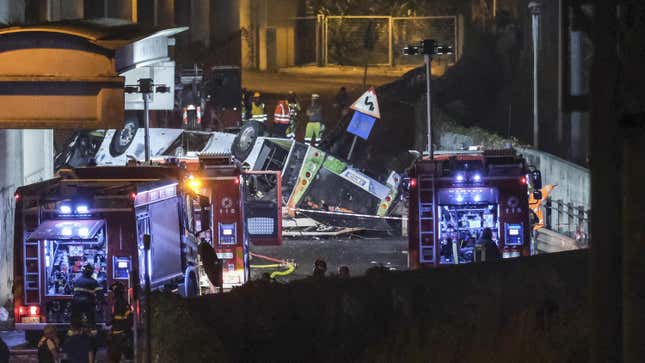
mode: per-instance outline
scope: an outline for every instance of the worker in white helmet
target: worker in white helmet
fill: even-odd
[[[308,120],[306,127],[305,141],[313,145],[316,143],[316,139],[320,139],[322,131],[324,130],[323,118],[322,113],[322,106],[320,103],[320,95],[316,94],[312,94],[311,98],[311,102],[306,112]]]

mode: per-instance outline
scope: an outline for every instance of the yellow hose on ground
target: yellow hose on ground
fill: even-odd
[[[287,270],[281,271],[275,271],[271,273],[270,278],[273,279],[276,277],[281,276],[285,276],[292,273],[295,269],[295,268],[294,264],[289,264],[286,266],[288,266]]]

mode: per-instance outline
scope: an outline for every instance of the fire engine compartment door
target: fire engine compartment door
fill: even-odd
[[[181,255],[182,251],[178,202],[177,198],[173,198],[155,203],[148,206],[149,210],[151,243],[151,256],[150,260],[151,282],[153,286],[163,283],[167,280],[183,274]]]
[[[35,231],[29,235],[28,241],[47,240],[62,240],[85,239],[93,239],[104,224],[104,220],[73,220],[50,220],[42,222]]]

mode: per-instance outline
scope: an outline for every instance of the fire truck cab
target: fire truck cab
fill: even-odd
[[[524,158],[512,149],[503,150],[434,152],[434,159],[424,158],[418,160],[410,171],[408,184],[409,194],[409,215],[408,222],[409,244],[409,265],[411,269],[468,263],[485,259],[477,249],[475,242],[485,227],[490,229],[503,258],[526,256],[531,254],[531,228],[529,221],[528,195],[530,188],[537,190],[541,187],[540,172],[528,166]]]
[[[210,201],[210,208],[212,215],[212,234],[208,237],[218,257],[221,267],[221,281],[211,281],[212,287],[221,287],[225,290],[245,284],[250,278],[249,250],[251,245],[280,245],[282,240],[282,210],[281,173],[277,171],[257,171],[243,170],[242,165],[229,155],[211,154],[203,154],[193,158],[189,157],[164,161],[183,164],[190,174],[185,183],[198,194],[207,197]]]
[[[14,247],[14,305],[16,328],[29,331],[40,330],[47,324],[66,325],[70,320],[74,280],[81,274],[82,266],[88,262],[94,266],[94,277],[102,287],[106,297],[110,284],[119,281],[135,291],[144,282],[145,262],[144,235],[151,235],[148,270],[152,289],[175,291],[188,297],[199,294],[199,271],[197,251],[198,234],[210,225],[209,214],[201,212],[208,209],[209,200],[181,187],[186,172],[176,167],[137,166],[133,167],[92,167],[63,170],[57,178],[19,188],[15,195],[16,203]],[[105,305],[98,305],[96,319],[98,323],[105,321],[107,310]]]

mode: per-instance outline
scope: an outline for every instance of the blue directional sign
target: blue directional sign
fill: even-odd
[[[347,132],[351,133],[365,140],[367,140],[369,136],[376,119],[375,118],[360,112],[355,111],[347,129]]]

